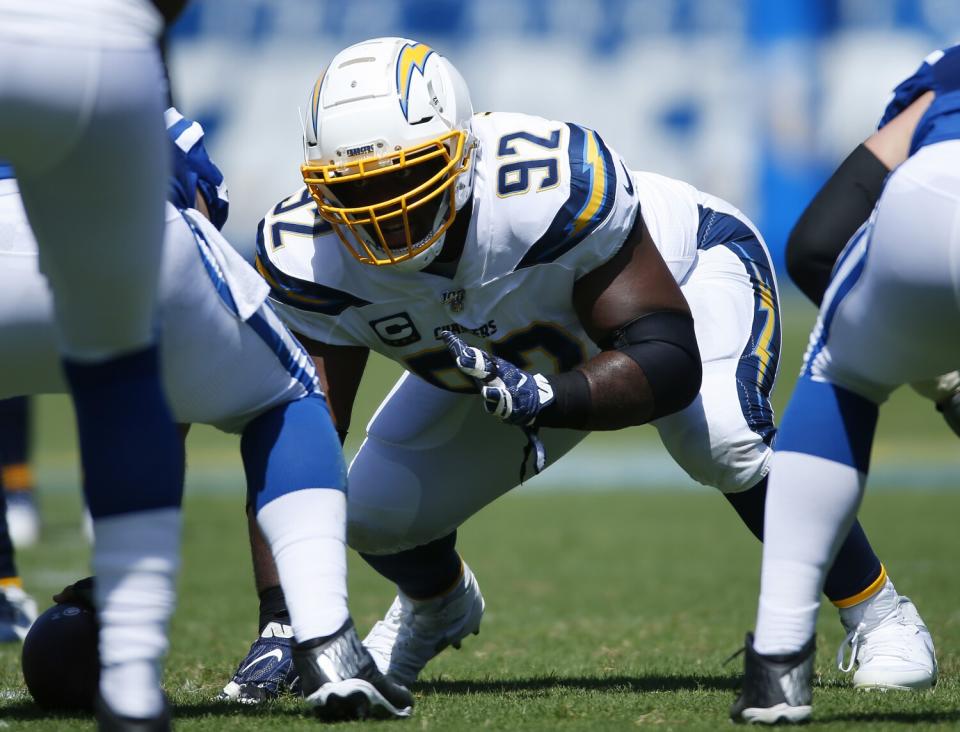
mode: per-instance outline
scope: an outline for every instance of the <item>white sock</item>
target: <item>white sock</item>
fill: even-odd
[[[277,568],[297,642],[334,634],[348,618],[346,572],[346,496],[342,491],[331,489],[302,489],[281,496],[266,504],[257,514],[258,523],[271,549]]]
[[[179,508],[165,508],[94,519],[93,570],[96,576],[95,597],[100,625],[99,647],[101,659],[100,693],[111,709],[122,716],[144,718],[157,715],[163,709],[163,698],[160,686],[160,662],[168,647],[166,629],[175,604],[175,584],[179,561],[181,516]]]
[[[755,650],[766,655],[797,652],[814,635],[824,577],[853,522],[862,496],[865,476],[852,467],[826,459],[796,452],[776,452],[772,460],[765,512],[763,559],[761,574],[761,588],[754,644]]]

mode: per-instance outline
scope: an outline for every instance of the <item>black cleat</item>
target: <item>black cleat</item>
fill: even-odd
[[[169,705],[165,699],[163,710],[154,718],[133,718],[120,716],[110,709],[98,692],[94,706],[98,732],[170,732],[172,725],[171,715]]]
[[[302,693],[307,704],[313,707],[318,717],[327,720],[340,720],[374,718],[385,719],[410,717],[413,705],[413,696],[406,688],[392,681],[378,670],[374,661],[358,637],[352,619],[348,620],[333,636],[311,640],[293,647],[293,663],[300,676]]]
[[[811,638],[799,652],[793,654],[773,655],[761,655],[753,649],[753,633],[747,633],[744,650],[744,674],[740,696],[730,709],[730,717],[734,722],[756,724],[801,723],[811,719],[812,681],[815,639]]]

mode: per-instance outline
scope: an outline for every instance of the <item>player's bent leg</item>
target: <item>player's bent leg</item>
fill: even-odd
[[[361,645],[347,607],[345,530],[346,524],[346,472],[339,441],[322,395],[314,394],[273,408],[251,421],[244,430],[241,445],[250,498],[257,511],[257,520],[272,551],[286,600],[296,641],[291,657],[301,680],[301,691],[307,703],[323,718],[405,717],[412,711],[413,699],[407,690],[381,675],[368,651]]]
[[[862,497],[877,416],[877,405],[855,393],[805,376],[799,381],[781,429],[778,450],[774,457],[766,513],[761,589],[754,649],[763,656],[800,653],[813,639],[822,583],[840,542],[852,524]]]
[[[876,556],[860,524],[857,520],[841,546],[826,577],[823,593],[839,608],[839,617],[847,635],[837,654],[837,666],[844,672],[853,672],[854,688],[922,689],[931,687],[936,681],[937,665],[932,638],[915,606],[909,598],[899,595],[885,569]],[[763,516],[767,479],[745,492],[724,494],[750,529],[762,540]]]
[[[100,688],[104,708],[123,717],[145,719],[159,717],[166,706],[159,688],[159,659],[166,647],[165,624],[172,609],[179,534],[179,494],[182,487],[183,451],[162,394],[153,337],[154,296],[160,259],[167,160],[162,118],[162,70],[157,50],[83,49],[82,44],[70,49],[23,45],[12,55],[30,74],[5,75],[5,124],[13,126],[18,144],[13,155],[25,207],[40,244],[42,265],[53,290],[65,370],[76,409],[87,498],[95,521],[94,567],[98,576],[97,591],[102,669]],[[129,161],[135,159],[148,173],[130,185]],[[60,195],[63,171],[71,171],[70,195]],[[36,124],[23,124],[30,113]],[[46,126],[61,130],[51,136]]]
[[[517,485],[528,440],[520,429],[490,420],[473,396],[437,389],[416,376],[404,374],[370,422],[367,435],[349,469],[348,544],[361,553],[384,555],[420,547],[451,533],[469,517]],[[546,447],[548,467],[580,442],[588,433],[571,430],[543,429],[540,434]]]
[[[85,497],[94,522],[93,570],[97,577],[96,598],[101,627],[100,646],[102,668],[99,692],[109,708],[126,718],[150,718],[162,713],[165,706],[159,687],[159,660],[167,648],[166,625],[173,609],[178,562],[183,471],[183,445],[171,422],[161,419],[166,410],[161,389],[155,348],[92,366],[67,362],[65,370],[73,392],[81,446]]]
[[[744,231],[744,240],[705,248],[683,289],[702,331],[698,331],[705,368],[700,396],[690,407],[655,423],[666,446],[678,463],[697,481],[718,487],[752,533],[762,540],[767,478],[775,430],[769,399],[779,360],[779,315],[775,283],[765,250]],[[859,638],[885,628],[873,645],[896,645],[904,659],[899,665],[888,657],[886,666],[873,665],[891,686],[901,686],[906,679],[916,679],[917,668],[932,669],[932,641],[926,628],[908,621],[913,617],[913,604],[896,594],[858,521],[854,523],[829,571],[823,592],[840,608],[841,621],[852,640],[854,630],[865,617]],[[888,617],[891,606],[901,608],[896,624]],[[855,675],[854,686],[862,685],[861,677]]]
[[[416,377],[404,375],[371,421],[366,438],[349,470],[348,542],[378,571],[398,585],[398,593],[388,612],[365,639],[381,669],[406,682],[414,681],[427,662],[447,646],[458,647],[463,639],[479,630],[485,604],[474,575],[455,551],[455,530],[466,518],[517,485],[526,439],[520,430],[491,421],[471,398],[434,388]],[[586,435],[571,430],[542,430],[548,462],[555,462]]]

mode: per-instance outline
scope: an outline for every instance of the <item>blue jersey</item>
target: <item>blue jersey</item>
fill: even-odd
[[[0,160],[0,180],[7,179],[15,177],[12,166],[7,162],[3,160]]]
[[[882,128],[923,94],[929,91],[935,92],[935,99],[918,123],[911,141],[909,153],[911,155],[924,146],[947,140],[960,138],[960,44],[944,50],[936,51],[929,55],[914,74],[897,86],[877,128]]]

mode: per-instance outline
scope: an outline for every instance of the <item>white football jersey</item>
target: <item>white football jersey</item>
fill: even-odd
[[[327,344],[365,346],[397,361],[432,384],[458,391],[473,391],[473,385],[455,368],[439,335],[445,328],[460,334],[468,341],[526,368],[549,374],[569,370],[599,351],[582,327],[571,302],[575,281],[609,260],[625,242],[642,202],[647,220],[646,199],[637,192],[646,190],[651,203],[648,226],[668,260],[686,263],[672,268],[676,277],[682,277],[696,253],[697,189],[653,174],[632,174],[619,156],[593,131],[574,124],[514,113],[487,113],[474,116],[472,127],[478,141],[472,215],[461,260],[453,277],[366,265],[355,260],[323,220],[305,188],[273,207],[259,225],[256,266],[272,287],[271,296],[291,330]]]

